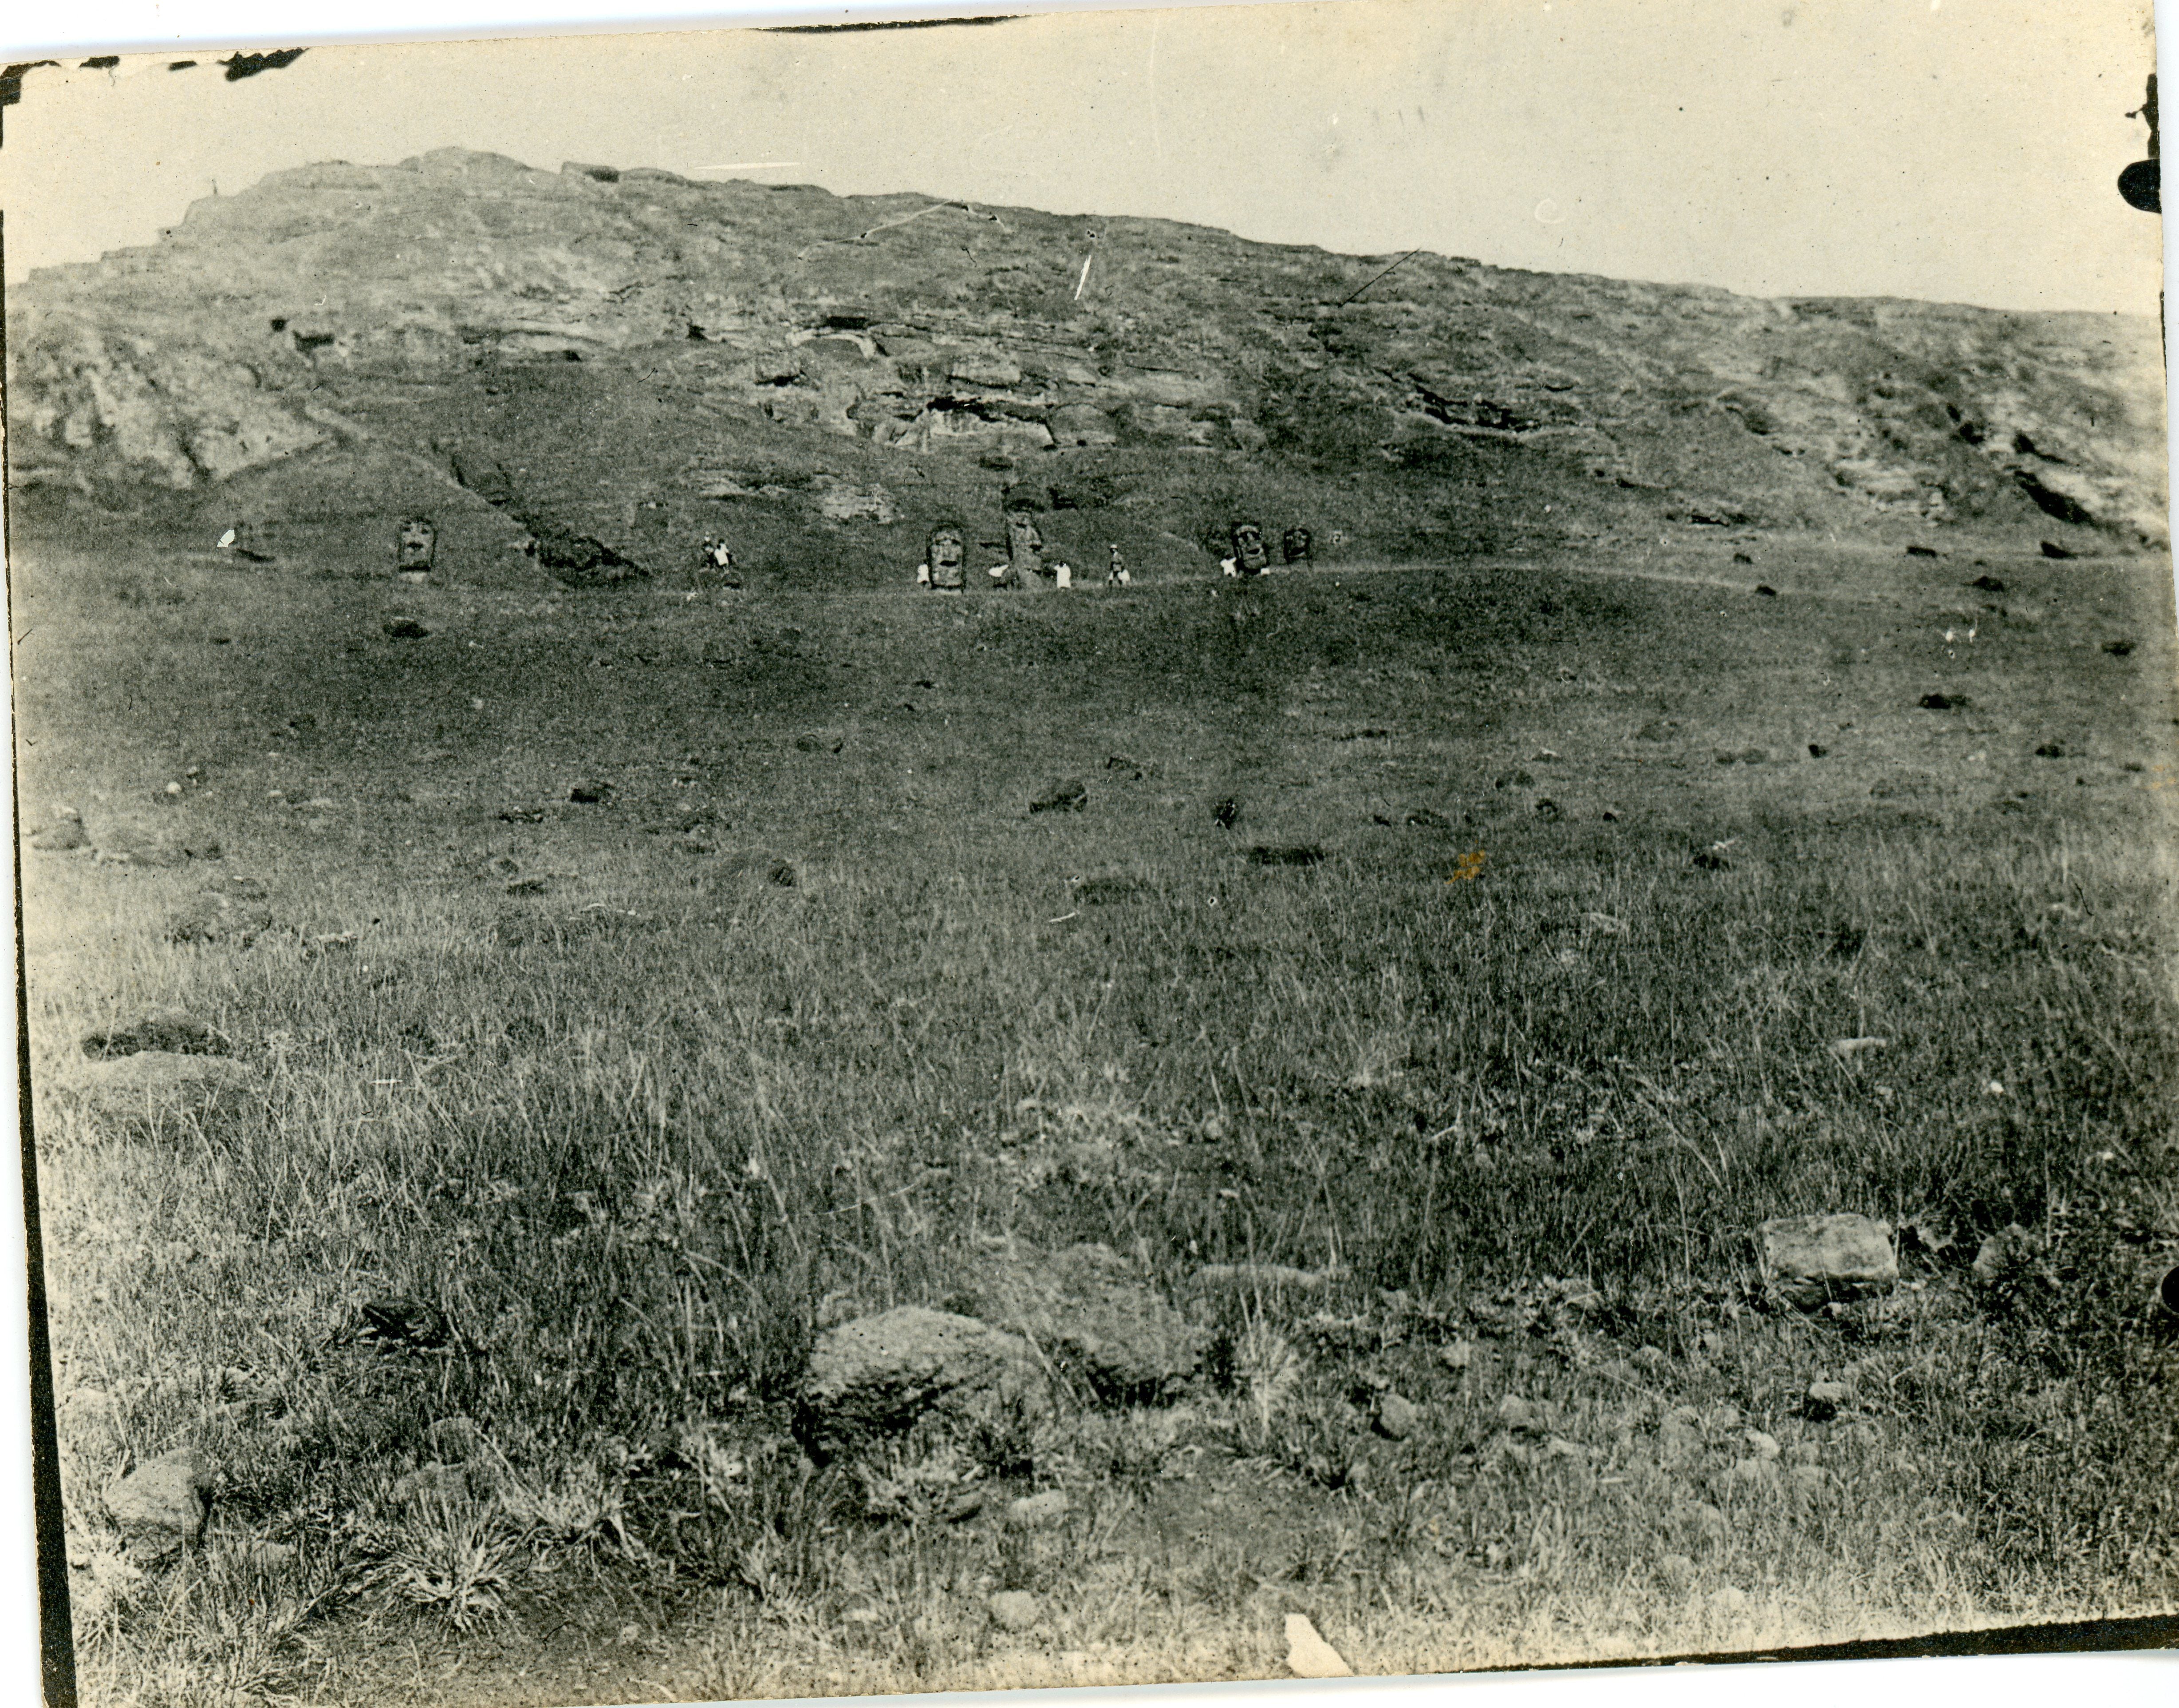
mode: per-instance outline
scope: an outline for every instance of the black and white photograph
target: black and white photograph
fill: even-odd
[[[74,52],[0,47],[6,540],[18,954],[26,1442],[47,1700],[115,1708],[693,1702],[2179,1645],[2179,743],[2154,17],[2142,0],[1328,0],[982,16],[811,11],[732,27]]]

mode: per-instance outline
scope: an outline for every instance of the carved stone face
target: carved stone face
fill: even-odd
[[[1261,573],[1269,567],[1269,554],[1263,541],[1260,527],[1251,521],[1234,524],[1231,531],[1232,553],[1236,564],[1243,574],[1254,575]]]
[[[926,560],[930,568],[930,585],[935,587],[959,588],[963,585],[965,545],[962,530],[956,524],[942,523],[934,527],[929,535]]]
[[[407,519],[401,523],[398,534],[398,567],[403,570],[429,569],[432,565],[436,545],[436,526],[426,519]]]
[[[1040,552],[1044,543],[1032,513],[1024,510],[1008,510],[1006,514],[1009,555],[1016,560],[1034,557]]]
[[[1308,527],[1298,526],[1287,530],[1282,538],[1282,552],[1284,561],[1288,563],[1308,561],[1312,556],[1313,537]]]

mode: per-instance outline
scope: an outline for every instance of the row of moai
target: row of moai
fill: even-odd
[[[990,566],[985,572],[991,586],[1002,589],[1031,588],[1046,583],[1060,590],[1072,587],[1073,573],[1071,564],[1044,560],[1045,542],[1031,511],[1009,508],[1007,512],[1007,560]],[[925,554],[915,574],[918,585],[934,592],[958,594],[964,591],[969,581],[967,537],[959,522],[947,518],[934,525],[927,536]],[[1221,574],[1228,577],[1252,577],[1268,573],[1274,567],[1260,523],[1237,520],[1228,530],[1232,555],[1221,563]],[[1307,564],[1313,560],[1314,536],[1305,525],[1286,529],[1280,545],[1284,565]],[[1120,544],[1109,543],[1106,585],[1127,586],[1133,579]]]

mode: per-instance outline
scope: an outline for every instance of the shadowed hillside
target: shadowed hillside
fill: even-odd
[[[385,168],[327,164],[277,173],[242,195],[200,201],[159,244],[32,276],[9,315],[9,476],[33,527],[101,508],[157,526],[244,526],[272,555],[382,568],[403,511],[439,519],[443,568],[464,579],[535,574],[509,549],[528,529],[571,528],[655,570],[685,567],[699,535],[724,532],[752,568],[864,585],[914,564],[927,522],[950,511],[996,540],[1001,493],[1047,512],[1053,547],[1087,565],[1113,540],[1147,571],[1203,569],[1234,513],[1310,524],[1332,552],[1431,558],[1708,527],[1921,540],[1957,527],[2129,548],[2164,538],[2163,391],[2152,321],[1871,300],[1757,301],[1721,291],[1509,272],[1435,255],[1347,257],[1149,219],[1098,219],[576,166],[546,173],[495,156],[448,150]]]

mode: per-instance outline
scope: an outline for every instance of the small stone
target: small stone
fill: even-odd
[[[1748,1596],[1744,1591],[1734,1586],[1724,1586],[1715,1591],[1709,1599],[1709,1605],[1714,1612],[1722,1615],[1735,1614],[1744,1611],[1748,1604]]]
[[[90,1102],[113,1112],[200,1108],[227,1095],[244,1091],[255,1084],[255,1076],[244,1065],[220,1057],[162,1051],[144,1051],[130,1055],[86,1063],[81,1079],[73,1081]]]
[[[231,944],[245,947],[273,924],[271,910],[261,903],[217,891],[206,891],[186,903],[170,918],[166,934],[173,943]]]
[[[1463,1371],[1470,1367],[1474,1350],[1471,1343],[1463,1338],[1454,1341],[1439,1348],[1436,1356],[1441,1365],[1450,1370]]]
[[[1285,1632],[1289,1647],[1287,1667],[1297,1677],[1309,1678],[1352,1677],[1352,1670],[1341,1656],[1322,1637],[1305,1614],[1289,1613],[1285,1618]]]
[[[1811,1383],[1807,1391],[1803,1406],[1804,1414],[1815,1422],[1829,1420],[1847,1404],[1851,1392],[1845,1383],[1834,1381],[1819,1381]]]
[[[1669,1357],[1660,1347],[1645,1343],[1638,1348],[1634,1355],[1633,1362],[1644,1370],[1654,1371],[1661,1368],[1669,1362]]]
[[[1046,1398],[1043,1370],[1029,1343],[970,1317],[911,1304],[846,1323],[819,1336],[797,1398],[796,1435],[821,1464],[872,1439],[903,1430],[932,1413],[973,1415],[1038,1405]]]
[[[445,1504],[466,1501],[472,1493],[468,1469],[460,1464],[449,1464],[434,1461],[426,1464],[396,1480],[389,1493],[395,1504],[408,1508],[427,1503]]]
[[[1767,1461],[1777,1459],[1781,1455],[1781,1449],[1776,1439],[1766,1432],[1751,1430],[1746,1433],[1745,1441],[1752,1454],[1758,1458]]]
[[[2017,1277],[2030,1268],[2036,1249],[2035,1237],[2016,1223],[1984,1238],[1972,1266],[1972,1272],[1978,1281],[1995,1282]]]
[[[113,1059],[151,1051],[186,1054],[208,1054],[218,1052],[212,1028],[208,1023],[181,1008],[151,1009],[117,1026],[85,1034],[80,1042],[83,1055],[97,1060]]]
[[[1032,815],[1050,811],[1081,811],[1086,807],[1088,794],[1086,783],[1076,777],[1060,782],[1030,802],[1028,810]]]
[[[1008,1527],[1019,1530],[1029,1530],[1047,1527],[1062,1520],[1070,1510],[1069,1497],[1064,1490],[1052,1489],[1018,1498],[1010,1502],[1006,1512]]]
[[[107,1495],[107,1508],[134,1557],[143,1560],[162,1557],[179,1549],[200,1544],[208,1524],[215,1480],[208,1465],[195,1448],[179,1448],[143,1464],[123,1477]]]
[[[70,807],[56,808],[53,821],[30,833],[27,845],[34,850],[59,852],[74,851],[89,846],[90,839],[76,809]]]
[[[568,798],[571,803],[587,805],[609,805],[615,791],[610,783],[592,780],[587,780],[571,785]]]
[[[1657,1562],[1659,1572],[1668,1579],[1676,1582],[1682,1582],[1693,1576],[1694,1570],[1694,1562],[1688,1555],[1674,1552],[1660,1555]]]
[[[1041,1614],[1038,1597],[1028,1591],[1014,1590],[995,1593],[988,1599],[987,1606],[992,1622],[1007,1631],[1018,1633],[1029,1630],[1037,1623]]]
[[[1525,1398],[1507,1394],[1496,1408],[1496,1414],[1501,1423],[1511,1430],[1540,1431],[1545,1426],[1540,1409]]]
[[[477,1422],[464,1414],[434,1421],[425,1432],[435,1455],[447,1460],[464,1460],[486,1447],[486,1436]]]
[[[403,640],[419,640],[428,637],[431,631],[420,622],[412,618],[400,617],[387,620],[382,626],[385,635],[389,639]]]
[[[1773,1295],[1798,1308],[1812,1310],[1829,1302],[1869,1296],[1890,1290],[1898,1278],[1897,1262],[1887,1223],[1855,1213],[1780,1217],[1761,1224],[1762,1269]]]
[[[1424,1420],[1423,1409],[1395,1392],[1388,1392],[1379,1398],[1375,1422],[1377,1431],[1391,1440],[1406,1440],[1420,1427]]]

